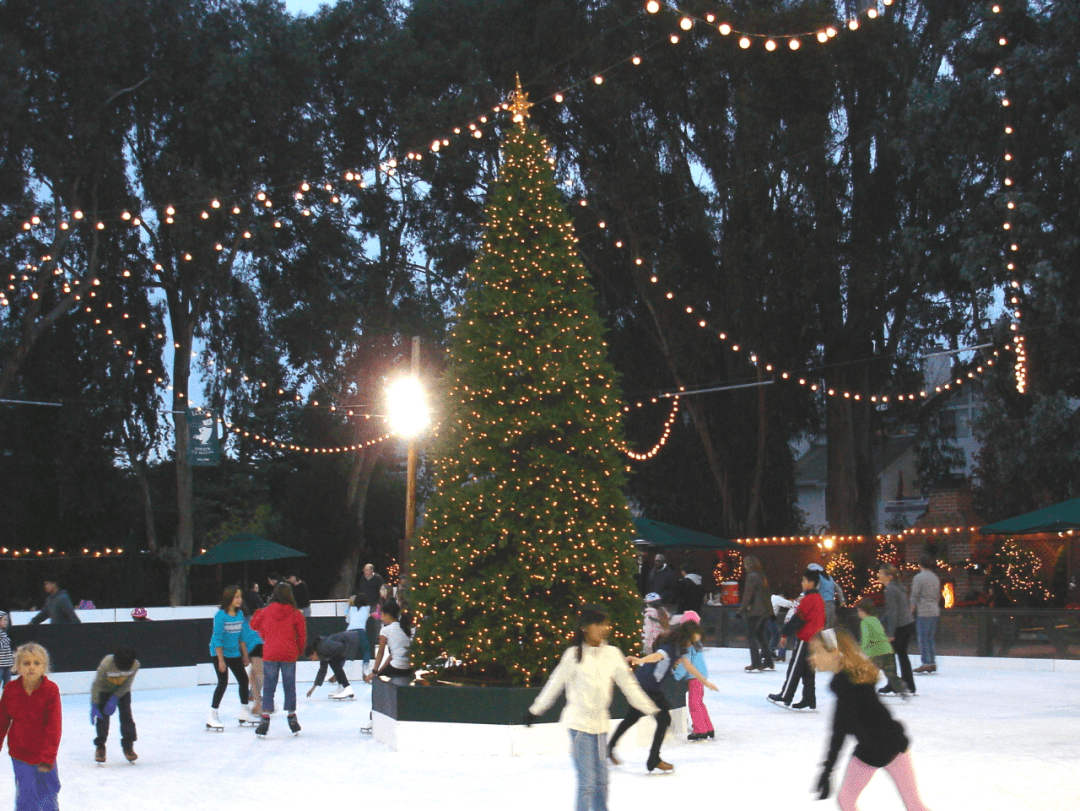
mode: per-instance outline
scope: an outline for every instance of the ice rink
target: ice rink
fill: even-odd
[[[64,732],[59,758],[62,808],[95,811],[126,809],[211,809],[249,806],[304,809],[394,808],[572,810],[575,776],[568,755],[519,758],[479,756],[463,751],[447,756],[397,754],[358,730],[370,710],[370,689],[360,683],[356,701],[338,703],[327,700],[328,686],[304,699],[309,684],[298,686],[300,736],[289,735],[282,714],[275,716],[266,741],[236,724],[237,692],[232,686],[222,705],[223,734],[203,731],[212,688],[136,691],[133,697],[140,760],[132,767],[123,760],[115,717],[104,768],[94,762],[88,695],[64,695]],[[985,670],[940,658],[940,674],[919,679],[918,696],[907,703],[890,698],[887,705],[906,726],[923,798],[929,809],[963,811],[1077,809],[1080,802],[1080,672]],[[817,803],[810,793],[825,748],[833,699],[825,677],[818,677],[819,712],[798,714],[766,703],[765,694],[779,689],[784,673],[746,675],[747,650],[711,648],[707,653],[710,677],[720,690],[705,697],[718,735],[714,743],[667,743],[662,755],[677,768],[671,776],[645,774],[645,749],[619,749],[625,762],[611,772],[611,809],[724,808],[734,802],[744,810],[834,808],[835,800]],[[903,808],[889,780],[879,772],[863,795],[861,807],[869,811]],[[0,777],[0,810],[13,807],[13,776],[6,765]],[[834,794],[852,745],[850,740],[834,776]]]

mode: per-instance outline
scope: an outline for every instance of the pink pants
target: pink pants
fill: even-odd
[[[694,733],[713,732],[713,727],[710,717],[703,701],[704,687],[702,683],[696,679],[690,678],[688,685],[688,705]]]
[[[898,755],[884,768],[896,786],[907,811],[928,811],[918,794],[914,772],[908,751]],[[842,811],[856,811],[858,798],[875,773],[878,769],[867,764],[853,756],[848,765],[838,797],[838,802]]]

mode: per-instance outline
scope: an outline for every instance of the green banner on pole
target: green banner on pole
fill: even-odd
[[[188,458],[190,466],[216,466],[220,464],[221,448],[216,421],[213,415],[207,412],[194,413],[190,409],[186,413],[189,434],[188,453]]]

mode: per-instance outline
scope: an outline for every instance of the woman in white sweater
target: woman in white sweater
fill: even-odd
[[[565,691],[566,705],[560,720],[570,731],[571,753],[578,775],[577,811],[607,811],[607,737],[611,724],[609,711],[614,683],[618,685],[630,704],[645,714],[654,715],[659,710],[642,689],[626,662],[637,662],[636,657],[624,657],[619,649],[606,643],[611,630],[607,614],[599,607],[585,607],[579,614],[573,646],[567,649],[539,695],[524,716],[527,727],[553,705],[559,694]]]

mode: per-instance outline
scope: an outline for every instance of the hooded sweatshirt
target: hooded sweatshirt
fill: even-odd
[[[304,616],[299,610],[286,603],[273,603],[255,613],[251,620],[251,627],[263,638],[263,658],[268,661],[287,662],[295,662],[302,655],[306,645],[306,625]]]

